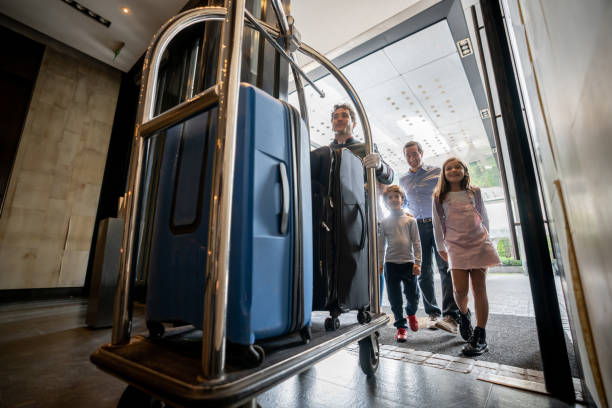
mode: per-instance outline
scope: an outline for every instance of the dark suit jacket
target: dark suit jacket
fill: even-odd
[[[360,142],[353,138],[349,138],[345,144],[338,144],[335,140],[329,145],[333,148],[337,149],[342,148],[346,148],[352,151],[356,155],[363,159],[366,154],[365,143]],[[381,157],[382,168],[376,171],[376,177],[379,182],[383,184],[390,184],[393,182],[394,172],[392,168]],[[311,167],[315,168],[319,168],[319,161],[320,159],[316,151],[311,154]],[[374,144],[374,152],[378,153],[377,146]]]

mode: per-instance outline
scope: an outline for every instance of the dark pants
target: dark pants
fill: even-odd
[[[392,263],[385,263],[385,276],[387,283],[387,292],[392,311],[394,315],[395,321],[394,326],[398,328],[407,328],[406,319],[403,313],[402,282],[407,303],[405,310],[407,315],[414,315],[418,309],[419,291],[417,283],[417,278],[412,274],[413,270],[413,263],[398,264]]]
[[[432,222],[418,223],[418,227],[422,251],[422,259],[421,274],[419,278],[419,284],[423,297],[423,301],[426,314],[430,315],[434,314],[440,316],[441,313],[443,316],[449,315],[456,319],[458,318],[458,308],[454,300],[453,291],[452,276],[448,267],[448,263],[441,258],[437,251],[435,241]],[[435,254],[437,264],[441,280],[442,291],[442,314],[436,301],[433,277],[433,260],[432,253]]]
[[[383,294],[385,278],[385,270],[386,268],[383,264],[383,273],[380,274],[379,283],[380,294],[379,295],[379,302],[380,306],[382,306]]]

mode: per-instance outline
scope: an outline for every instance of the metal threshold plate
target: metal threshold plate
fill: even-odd
[[[313,312],[312,327],[312,339],[308,345],[300,344],[300,337],[296,335],[296,344],[271,350],[266,347],[266,358],[259,367],[251,369],[236,369],[228,366],[224,379],[211,383],[200,378],[201,368],[201,332],[197,330],[179,330],[169,333],[160,340],[153,340],[143,336],[134,336],[128,345],[114,346],[109,344],[99,347],[91,356],[91,361],[101,369],[165,401],[186,406],[198,406],[234,404],[250,399],[288,378],[308,368],[347,345],[373,333],[389,322],[389,317],[384,314],[374,315],[371,322],[363,325],[356,323],[356,313],[351,313],[341,316],[341,328],[333,332],[325,332],[323,321],[327,314]]]

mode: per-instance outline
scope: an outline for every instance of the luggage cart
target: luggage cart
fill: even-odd
[[[254,406],[256,396],[291,376],[308,368],[349,344],[358,340],[360,365],[366,376],[374,375],[379,363],[378,330],[389,322],[389,317],[380,313],[376,250],[375,194],[368,194],[367,224],[369,233],[369,255],[370,311],[358,315],[359,322],[348,321],[352,315],[342,316],[346,320],[338,331],[325,331],[323,319],[313,318],[311,341],[290,347],[280,348],[268,353],[264,361],[256,368],[245,369],[226,365],[226,318],[231,217],[241,48],[244,26],[259,31],[291,65],[296,84],[302,117],[308,122],[302,77],[323,97],[323,93],[307,77],[295,63],[294,52],[299,51],[320,63],[343,85],[356,107],[363,127],[367,153],[373,151],[369,123],[362,104],[353,88],[340,71],[327,59],[301,41],[291,19],[286,17],[280,1],[274,0],[272,4],[279,22],[278,29],[257,20],[245,8],[245,0],[226,0],[226,7],[204,7],[186,11],[169,20],[156,34],[145,56],[137,121],[130,163],[128,188],[120,209],[125,226],[122,238],[118,283],[114,306],[112,342],[101,346],[91,355],[91,361],[101,369],[130,384],[119,405],[134,406],[152,396],[175,406]],[[218,105],[218,123],[216,131],[211,190],[206,284],[204,289],[203,326],[201,332],[192,326],[170,329],[160,338],[141,335],[131,336],[132,324],[135,244],[138,224],[144,150],[144,139],[214,105]],[[172,39],[187,27],[206,21],[223,21],[216,85],[154,117],[157,76],[162,54]],[[367,191],[374,191],[374,169],[367,169]],[[277,39],[285,40],[285,48],[278,44]]]

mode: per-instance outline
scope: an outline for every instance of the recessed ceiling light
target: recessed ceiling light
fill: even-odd
[[[74,8],[85,15],[97,21],[108,28],[111,24],[111,22],[105,18],[99,15],[93,11],[74,0],[60,0],[70,6]]]
[[[130,8],[126,7],[122,7],[121,10],[123,14],[127,15],[131,14],[131,12]]]

